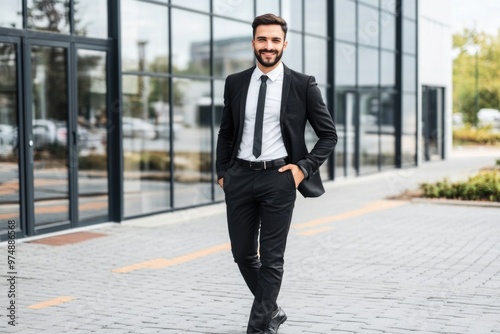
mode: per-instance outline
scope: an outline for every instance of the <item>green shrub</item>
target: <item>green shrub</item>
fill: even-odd
[[[451,183],[448,179],[431,184],[432,183],[424,183],[419,185],[424,197],[431,198],[441,198],[467,200],[476,200],[500,202],[500,169],[494,169],[481,172],[479,174],[469,177],[467,181]]]
[[[500,145],[500,133],[493,132],[491,126],[477,128],[467,125],[462,128],[456,129],[453,130],[453,140],[456,145],[491,145],[496,146]]]
[[[79,169],[84,170],[106,170],[107,168],[107,157],[108,156],[104,155],[91,154],[87,156],[81,156],[80,155],[78,165],[79,163]]]

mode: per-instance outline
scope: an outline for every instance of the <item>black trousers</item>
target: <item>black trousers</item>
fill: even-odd
[[[233,257],[248,287],[254,296],[254,300],[249,319],[247,333],[262,333],[267,329],[272,313],[277,307],[276,301],[280,290],[283,274],[284,256],[296,195],[295,183],[291,171],[278,172],[278,168],[258,171],[247,169],[236,164],[229,169],[224,177],[224,187],[227,212],[228,227]]]

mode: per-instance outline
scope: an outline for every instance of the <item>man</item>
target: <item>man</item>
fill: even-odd
[[[258,65],[245,71],[227,76],[224,95],[224,106],[217,145],[217,158],[216,165],[219,185],[224,189],[227,208],[228,227],[233,256],[246,283],[255,297],[249,318],[247,333],[277,333],[279,326],[288,318],[276,302],[282,281],[285,247],[295,201],[297,188],[304,197],[316,197],[325,192],[318,171],[320,166],[332,152],[337,141],[336,130],[331,116],[324,103],[314,78],[291,70],[280,61],[286,46],[287,23],[281,18],[271,13],[256,17],[252,25],[253,31],[252,45]],[[308,153],[304,136],[306,121],[310,123],[318,138],[314,148]]]

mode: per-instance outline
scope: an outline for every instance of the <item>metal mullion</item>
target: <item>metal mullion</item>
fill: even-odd
[[[33,150],[33,146],[26,145],[34,140],[32,133],[32,121],[33,115],[32,108],[28,108],[31,104],[32,99],[31,78],[31,46],[27,40],[23,38],[22,45],[22,61],[23,71],[22,75],[23,79],[22,85],[24,94],[23,103],[24,110],[23,115],[23,134],[20,138],[19,146],[25,161],[24,181],[25,198],[26,230],[25,235],[35,235],[34,202],[34,189]]]
[[[168,8],[168,63],[169,65],[168,72],[170,75],[168,79],[169,87],[169,129],[170,133],[169,140],[169,154],[170,164],[169,168],[170,176],[170,207],[173,211],[175,205],[174,196],[175,189],[174,182],[174,140],[172,135],[173,133],[173,114],[174,104],[173,97],[174,99],[173,88],[173,79],[172,75],[173,69],[172,60],[173,62],[172,51],[172,8],[171,4]]]
[[[418,42],[419,31],[418,16],[419,18],[418,11],[418,1],[415,1],[415,11],[416,13],[415,20],[415,67],[414,71],[415,71],[416,103],[415,107],[417,120],[416,125],[417,126],[416,133],[415,161],[415,166],[419,166],[419,158],[420,154],[419,151],[419,147],[420,147],[418,138],[419,134],[419,130],[421,127],[421,119],[419,111],[419,107],[420,103],[419,98],[421,96],[420,92],[419,81],[419,70],[418,72],[419,66],[418,57],[419,53],[418,48],[419,47]]]
[[[216,173],[214,157],[215,157],[215,119],[215,94],[214,90],[215,88],[213,76],[214,74],[214,20],[213,16],[210,16],[210,51],[209,49],[210,66],[209,73],[211,78],[210,80],[211,102],[210,134],[211,142],[211,161],[212,159],[211,168],[211,180],[216,181]],[[215,190],[216,182],[212,182],[211,183],[211,199],[213,203],[216,197]],[[213,10],[213,1],[210,1],[210,12],[214,11]],[[254,0],[254,15],[256,12],[256,3]]]
[[[120,1],[108,0],[108,33],[111,44],[110,50],[107,54],[107,64],[106,68],[108,95],[107,114],[108,118],[107,131],[107,146],[108,165],[109,217],[111,221],[120,222],[123,220],[124,204],[124,196],[123,192],[124,186],[124,171],[122,134],[121,113],[123,109],[122,100],[121,60]]]
[[[356,53],[355,76],[356,80],[355,87],[355,94],[354,119],[355,137],[354,162],[354,166],[356,175],[360,176],[360,119],[359,100],[360,96],[359,89],[359,54],[359,33],[358,29],[359,13],[359,3],[356,3],[355,10],[355,35]]]
[[[22,23],[23,29],[28,29],[28,19],[27,21],[28,13],[27,0],[23,0],[22,3]]]
[[[382,76],[382,53],[381,49],[382,41],[382,27],[381,23],[382,17],[380,7],[380,0],[379,5],[378,13],[379,17],[378,28],[379,32],[378,41],[378,157],[377,161],[378,165],[378,171],[382,171],[382,110],[382,92],[381,94],[382,88],[381,82]]]
[[[402,60],[403,56],[402,49],[402,38],[403,34],[402,29],[402,12],[401,10],[402,0],[397,0],[396,6],[397,10],[396,21],[396,87],[395,104],[397,109],[394,116],[395,130],[395,167],[397,168],[401,168],[403,164],[402,147],[402,134],[403,106],[402,77],[403,73],[402,68]]]
[[[335,4],[329,1],[327,4],[327,19],[328,39],[327,46],[328,44],[327,61],[327,81],[330,86],[326,88],[329,96],[329,108],[332,118],[335,119],[336,94],[335,93],[335,45],[335,26],[334,22],[335,12]],[[329,167],[328,169],[329,173],[329,177],[332,181],[335,179],[336,161],[336,156],[334,150],[330,155],[328,161]]]
[[[18,167],[19,172],[18,176],[19,180],[19,201],[20,205],[19,210],[19,219],[20,217],[19,225],[20,231],[16,232],[16,236],[23,237],[27,235],[27,230],[28,226],[27,221],[28,214],[27,216],[26,208],[29,203],[26,196],[27,192],[26,183],[26,172],[28,168],[28,160],[26,157],[27,146],[25,141],[26,131],[25,125],[26,121],[24,109],[24,94],[21,93],[24,85],[22,47],[21,40],[17,40],[14,45],[16,50],[16,81],[17,95],[16,93],[17,109],[15,112],[17,113],[17,120],[18,132],[17,137],[18,141],[17,145],[18,149]]]
[[[67,126],[68,132],[67,136],[68,158],[69,203],[69,216],[72,229],[78,225],[78,164],[77,119],[78,105],[77,80],[77,50],[73,42],[67,50],[67,70],[68,100],[68,113]]]

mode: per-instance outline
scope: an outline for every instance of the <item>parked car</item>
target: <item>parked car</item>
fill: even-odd
[[[167,123],[162,123],[155,125],[156,137],[157,138],[168,139],[170,136],[170,125]],[[173,137],[174,139],[178,136],[182,129],[182,124],[181,124],[174,122],[172,125]]]
[[[0,157],[4,157],[12,154],[17,142],[17,129],[10,125],[6,124],[0,124]]]
[[[496,128],[500,128],[500,111],[496,109],[488,108],[483,108],[478,111],[477,116],[479,124],[479,125],[484,126],[490,125]]]
[[[127,117],[122,117],[122,128],[124,137],[135,138],[150,139],[154,139],[158,136],[154,125],[150,123],[139,118]]]
[[[49,145],[67,146],[68,142],[68,133],[67,122],[63,121],[58,121],[47,119],[37,119],[33,121],[33,133],[35,148],[39,149]],[[77,137],[78,150],[89,148],[92,140],[89,132],[85,127],[78,125]]]
[[[67,130],[63,127],[60,121],[57,125],[55,121],[44,119],[34,119],[32,129],[33,133],[34,143],[35,150],[46,146],[55,144],[66,145],[67,143]]]

